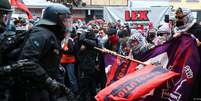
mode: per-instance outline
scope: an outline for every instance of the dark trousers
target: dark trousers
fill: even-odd
[[[89,73],[82,71],[80,71],[80,81],[79,79],[80,88],[79,101],[96,101],[94,97],[95,97],[96,93],[96,83],[95,76],[95,72],[93,73]]]
[[[73,63],[69,63],[67,64],[62,64],[64,67],[66,71],[66,76],[68,77],[70,85],[70,89],[74,92],[72,93],[77,93],[78,91],[78,87],[77,78],[75,74],[75,65]]]
[[[198,74],[195,78],[194,83],[193,81],[192,92],[192,96],[190,100],[188,101],[192,101],[201,100],[201,66],[198,73]]]
[[[13,86],[10,92],[10,96],[11,94],[9,101],[56,101],[56,97],[55,99],[54,96],[53,96],[47,91],[43,89],[38,89],[32,88],[34,89],[30,88],[32,89],[25,89],[21,87],[14,85],[16,86]]]

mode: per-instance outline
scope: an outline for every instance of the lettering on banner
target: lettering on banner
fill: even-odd
[[[169,89],[162,89],[161,99],[166,99],[166,100],[170,97],[170,93]]]
[[[181,94],[177,92],[174,92],[170,94],[170,99],[169,97],[170,101],[180,101],[181,95]]]
[[[192,79],[193,77],[193,73],[190,67],[190,65],[189,67],[188,65],[184,67],[184,72],[186,75],[187,79]]]
[[[156,71],[152,73],[148,74],[150,75],[145,74],[147,75],[143,75],[135,79],[128,82],[127,83],[127,84],[121,86],[121,88],[115,89],[117,90],[112,92],[114,93],[111,95],[115,95],[119,97],[120,97],[124,98],[122,97],[127,97],[130,92],[131,92],[141,84],[145,82],[156,75],[159,75],[161,73],[157,71]]]

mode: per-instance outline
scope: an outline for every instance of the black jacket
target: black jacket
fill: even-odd
[[[78,49],[79,47],[79,49],[77,57],[78,57],[78,63],[80,70],[80,71],[95,72],[96,59],[97,55],[97,50],[94,49],[95,46],[98,46],[98,40],[94,37],[96,36],[92,34],[94,33],[85,33],[81,35],[78,43],[79,45]],[[80,48],[83,44],[86,48],[84,50],[80,50]]]
[[[46,70],[46,71],[51,78],[55,79],[59,78],[59,67],[61,54],[60,49],[61,51],[60,43],[57,39],[54,33],[45,27],[37,26],[39,27],[36,27],[32,30],[37,30],[30,33],[29,33],[28,37],[24,40],[26,40],[22,48],[22,50],[20,54],[19,59],[28,59],[37,63]]]

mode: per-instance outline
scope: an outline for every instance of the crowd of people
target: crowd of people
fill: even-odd
[[[7,24],[9,20],[4,21],[6,16],[11,13],[11,8],[8,3],[8,5],[0,5],[0,67],[1,65],[0,72],[0,101],[5,101],[5,99],[9,99],[9,101],[57,101],[62,94],[66,94],[68,101],[95,101],[95,96],[97,92],[105,87],[107,77],[106,76],[104,58],[104,53],[97,50],[93,47],[108,49],[124,56],[135,59],[140,60],[140,56],[147,51],[170,40],[170,39],[178,37],[185,32],[189,33],[196,41],[200,53],[200,47],[201,43],[200,41],[201,25],[197,23],[193,17],[191,12],[189,9],[181,8],[177,9],[175,15],[175,19],[171,19],[167,18],[156,28],[150,25],[149,27],[141,29],[136,26],[129,26],[129,24],[124,24],[119,20],[113,23],[107,23],[103,20],[98,19],[94,17],[93,22],[87,24],[83,21],[79,20],[72,22],[71,13],[69,8],[61,4],[48,6],[44,11],[40,20],[33,20],[29,21],[22,18],[16,18],[11,20],[10,24]],[[198,97],[199,93],[199,88],[194,88],[198,90],[195,93]],[[8,31],[15,34],[7,35]],[[195,84],[199,84],[199,79]],[[6,0],[2,0],[2,2],[6,2]],[[10,26],[12,27],[7,27],[6,25]],[[27,26],[23,28],[22,26]]]

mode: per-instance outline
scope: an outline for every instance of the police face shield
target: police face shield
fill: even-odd
[[[61,19],[62,23],[63,24],[65,28],[65,32],[67,32],[67,33],[72,31],[72,25],[73,21],[70,14],[60,14],[59,17]]]
[[[0,10],[0,33],[3,33],[6,29],[7,24],[8,26],[10,15],[10,13],[3,11]]]

